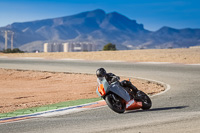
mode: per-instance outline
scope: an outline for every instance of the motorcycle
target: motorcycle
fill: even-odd
[[[140,92],[139,94],[140,100],[137,99],[136,96],[131,95],[125,88],[120,85],[120,81],[118,80],[115,81],[110,84],[107,81],[105,77],[98,77],[97,79],[98,85],[96,91],[97,94],[105,100],[109,108],[118,113],[123,113],[127,110],[131,110],[140,109],[147,110],[151,108],[152,104],[151,100],[148,95],[141,91]]]

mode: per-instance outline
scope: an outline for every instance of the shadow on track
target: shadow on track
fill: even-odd
[[[175,107],[168,107],[158,108],[154,108],[147,110],[138,110],[128,111],[125,113],[135,113],[140,112],[153,111],[163,111],[168,110],[179,109],[183,109],[188,107],[190,106],[177,106]]]

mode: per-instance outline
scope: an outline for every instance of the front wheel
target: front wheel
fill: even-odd
[[[108,94],[105,98],[105,100],[108,106],[114,111],[118,113],[124,113],[125,109],[126,109],[126,105],[125,104],[120,97],[115,94]]]

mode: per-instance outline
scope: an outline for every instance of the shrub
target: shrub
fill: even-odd
[[[12,50],[10,49],[6,49],[1,52],[5,53],[24,53],[24,51],[22,51],[18,48],[16,48]]]
[[[113,51],[117,50],[115,44],[109,43],[103,47],[103,50],[106,51]]]

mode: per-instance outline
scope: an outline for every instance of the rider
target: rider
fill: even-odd
[[[97,77],[105,77],[108,83],[111,84],[111,83],[116,81],[120,79],[119,76],[114,75],[116,74],[110,73],[106,73],[106,70],[104,68],[100,68],[98,69],[97,69],[96,73]],[[132,84],[130,81],[124,80],[121,82],[120,81],[120,85],[125,89],[131,94],[135,96],[136,96],[137,99],[137,96],[139,100],[140,98],[139,99],[140,94],[139,96],[140,91],[133,85]],[[128,91],[126,87],[130,88],[128,89]]]

